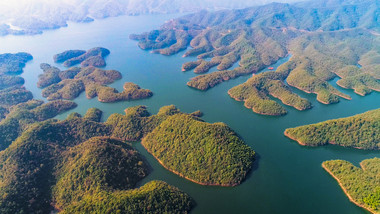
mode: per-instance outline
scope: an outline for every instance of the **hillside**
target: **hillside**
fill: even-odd
[[[36,34],[41,33],[45,30],[50,29],[54,29],[67,26],[67,22],[90,22],[99,19],[124,15],[155,14],[184,13],[200,11],[201,9],[215,10],[241,8],[268,3],[270,3],[270,0],[221,0],[217,1],[211,0],[195,0],[190,2],[186,0],[117,0],[100,0],[90,1],[70,0],[52,1],[36,0],[32,1],[26,0],[18,0],[17,4],[7,1],[0,2],[0,36],[11,34],[17,35],[24,34]],[[295,2],[300,0],[277,0],[283,2]]]
[[[226,125],[222,123],[209,124],[193,116],[177,114],[169,117],[158,126],[142,140],[142,144],[164,167],[173,172],[194,182],[204,185],[234,186],[240,184],[251,168],[254,158],[254,151],[250,148]]]
[[[30,100],[30,101],[13,106],[9,111],[5,119],[0,122],[0,135],[2,136],[0,139],[0,151],[5,149],[32,124],[38,122],[53,118],[61,113],[76,108],[77,104],[71,101],[58,100],[50,102],[44,104],[43,101],[34,100]]]
[[[28,53],[21,52],[14,54],[6,53],[4,54],[0,54],[0,108],[6,112],[9,107],[20,103],[25,102],[33,98],[33,96],[31,92],[25,89],[23,85],[25,81],[22,77],[18,76],[22,73],[26,63],[34,58]],[[4,118],[4,114],[2,114],[0,118]]]
[[[160,124],[164,126],[183,127],[197,125],[191,133],[197,137],[188,142],[188,146],[198,146],[197,142],[206,142],[205,146],[213,146],[212,158],[219,157],[221,161],[208,163],[209,167],[219,169],[220,181],[235,185],[240,183],[250,168],[253,160],[253,151],[224,124],[209,124],[201,121],[196,116],[201,114],[197,112],[190,114],[181,113],[175,106],[163,106],[156,115],[150,115],[145,107],[139,106],[125,109],[125,115],[113,114],[104,123],[100,122],[101,112],[93,107],[83,117],[76,113],[71,113],[64,121],[50,120],[33,124],[18,137],[10,146],[0,153],[0,213],[47,213],[52,209],[61,210],[65,213],[80,212],[119,212],[126,213],[143,210],[155,213],[172,212],[187,213],[194,204],[190,197],[176,188],[161,182],[153,181],[144,185],[138,189],[133,189],[137,182],[148,174],[148,169],[144,159],[125,141],[137,141],[154,132],[154,137]],[[173,137],[185,137],[180,133],[169,133],[161,132],[169,139]],[[218,164],[235,169],[230,172],[223,171]],[[193,171],[203,177],[207,173],[213,177],[213,172]],[[198,150],[190,150],[188,155],[199,156]],[[208,128],[213,135],[203,135],[204,128]],[[166,154],[166,157],[175,159],[175,156]],[[227,158],[224,162],[222,157]]]
[[[345,193],[349,198],[351,202],[355,203],[357,205],[366,209],[372,213],[380,213],[380,178],[379,180],[380,172],[380,159],[377,158],[363,160],[360,164],[360,168],[355,166],[349,162],[342,160],[337,160],[325,161],[322,165],[325,170],[338,181],[339,184]]]
[[[105,57],[111,53],[108,49],[100,47],[96,47],[87,51],[81,50],[68,50],[53,56],[54,62],[59,63],[63,62],[64,67],[70,67],[72,66],[80,63],[82,67],[92,66],[97,67],[104,67],[106,64],[104,57]]]
[[[380,109],[377,109],[353,116],[345,118],[330,120],[315,124],[302,126],[294,128],[285,129],[285,135],[290,138],[297,141],[299,144],[309,146],[319,146],[329,144],[334,144],[347,147],[354,147],[360,149],[369,149],[376,150],[380,149]]]
[[[39,80],[37,84],[38,87],[43,88],[42,93],[43,97],[45,97],[49,100],[65,99],[72,100],[79,96],[85,90],[87,98],[91,99],[97,96],[100,102],[110,102],[125,101],[148,98],[152,96],[153,94],[149,89],[142,89],[137,85],[133,83],[125,83],[124,87],[124,91],[120,92],[113,88],[106,86],[121,78],[121,72],[114,70],[105,70],[91,66],[85,66],[81,68],[77,67],[73,67],[63,71],[46,63],[44,63],[40,66],[44,73],[39,76]],[[83,55],[76,57],[72,57],[73,55],[65,53],[54,57],[57,61],[63,61],[70,65],[82,62],[86,62],[86,60],[82,61],[77,59],[82,57]],[[65,55],[69,55],[70,57],[66,57]]]
[[[130,191],[135,185],[139,181],[148,174],[146,163],[134,149],[119,138],[111,138],[106,136],[119,136],[113,133],[114,126],[90,120],[96,111],[92,110],[84,117],[74,114],[70,115],[67,120],[61,121],[51,120],[36,124],[28,129],[4,151],[0,153],[0,160],[2,164],[0,168],[1,185],[0,190],[0,213],[46,213],[52,209],[51,204],[58,210],[72,209],[85,211],[89,207],[98,205],[100,197],[92,198],[94,204],[87,204],[83,207],[76,207],[83,200],[96,195],[111,197],[114,202],[122,205],[132,199],[132,202],[127,204],[126,211],[140,206],[140,194],[142,190]],[[169,212],[174,210],[187,211],[192,207],[192,202],[189,196],[166,184],[152,182],[144,192],[146,196],[144,206],[157,207],[156,213],[160,213],[165,210]],[[178,206],[173,206],[174,202],[179,202]],[[162,202],[168,200],[168,204]],[[172,195],[167,198],[166,194]],[[83,168],[89,170],[84,172]]]
[[[380,7],[375,1],[346,1],[336,4],[331,1],[328,6],[314,5],[272,3],[267,5],[239,10],[227,10],[216,12],[201,12],[184,16],[167,22],[160,29],[138,35],[132,34],[130,38],[138,41],[138,46],[142,49],[165,55],[172,55],[191,47],[184,53],[184,57],[191,56],[197,56],[198,60],[185,63],[182,68],[183,71],[194,70],[198,75],[190,80],[186,85],[201,90],[207,90],[225,81],[241,76],[259,72],[289,54],[293,57],[284,65],[291,69],[286,72],[279,71],[282,77],[263,78],[254,76],[246,83],[231,91],[233,98],[243,101],[251,100],[245,103],[248,108],[259,109],[263,106],[274,110],[255,110],[259,113],[266,114],[284,115],[286,111],[279,106],[274,100],[268,98],[268,94],[280,99],[285,104],[290,104],[301,110],[309,108],[308,102],[293,93],[294,88],[316,94],[319,102],[326,104],[339,102],[340,98],[351,99],[351,97],[343,93],[328,82],[340,77],[338,83],[342,88],[354,89],[356,93],[364,96],[374,91],[380,91],[380,76],[378,72],[380,51],[379,47],[380,23],[375,21],[378,16],[376,12]],[[263,84],[269,86],[275,84],[272,90],[261,86],[252,86],[251,82],[256,82],[259,78]],[[213,67],[218,68],[217,72],[207,73]],[[239,67],[230,69],[235,62],[239,62]],[[274,92],[279,88],[286,92],[282,94]],[[272,71],[269,76],[277,76]],[[241,94],[244,87],[245,95]]]

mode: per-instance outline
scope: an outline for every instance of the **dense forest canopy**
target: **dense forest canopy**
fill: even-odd
[[[120,92],[114,88],[107,86],[115,81],[119,80],[123,77],[120,72],[115,70],[105,70],[98,68],[106,65],[104,57],[111,53],[107,48],[97,47],[87,51],[79,50],[68,50],[58,54],[54,55],[53,60],[58,63],[62,63],[66,67],[70,67],[66,70],[62,71],[56,67],[50,65],[46,63],[42,63],[40,66],[44,73],[39,76],[37,86],[43,89],[41,94],[49,100],[54,100],[61,99],[72,100],[78,97],[84,90],[88,99],[98,97],[99,102],[111,102],[135,100],[151,97],[153,94],[149,89],[141,89],[139,85],[129,82],[124,83],[124,90]],[[71,67],[79,63],[82,67]]]
[[[380,150],[380,109],[377,109],[353,116],[345,118],[330,120],[314,124],[302,126],[294,128],[289,128],[285,130],[285,135],[288,137],[297,141],[302,145],[313,146],[319,146],[329,144],[334,144],[347,147],[353,147],[361,149],[367,149]]]
[[[339,183],[341,187],[349,197],[351,201],[360,206],[374,213],[380,213],[380,158],[373,158],[364,160],[360,163],[360,167],[357,167],[347,161],[341,160],[336,160],[326,161],[322,163],[323,168],[331,174]]]
[[[209,185],[234,186],[240,184],[251,168],[254,158],[254,151],[248,146],[226,125],[222,123],[209,124],[191,115],[177,114],[169,117],[158,126],[142,140],[142,145],[163,165],[168,169],[179,175],[197,183]]]

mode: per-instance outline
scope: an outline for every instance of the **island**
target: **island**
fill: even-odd
[[[6,112],[9,107],[20,103],[25,102],[33,98],[33,96],[31,92],[25,89],[23,85],[25,81],[22,77],[18,76],[22,73],[26,63],[34,58],[29,53],[19,52],[21,53],[12,54],[10,53],[0,54],[0,108],[3,109],[2,112]],[[4,118],[5,115],[2,114],[1,118]]]
[[[27,62],[33,59],[32,55],[22,52],[14,54],[7,53],[5,54],[0,54],[0,135],[2,136],[0,139],[0,151],[4,150],[32,124],[36,122],[40,122],[52,118],[61,113],[72,109],[77,106],[74,102],[70,101],[57,100],[52,102],[45,103],[39,100],[34,100],[31,92],[25,89],[24,84],[24,79],[18,75],[22,74],[24,68]]]
[[[87,50],[89,51],[79,50],[68,50],[53,56],[54,62],[58,63],[62,63],[63,62],[64,67],[69,67],[73,66],[77,64],[81,64],[82,67],[92,66],[97,67],[104,67],[106,64],[104,57],[105,57],[111,53],[108,49],[101,47],[96,47],[94,48]]]
[[[0,135],[2,136],[0,139],[0,151],[5,149],[31,125],[31,124],[53,118],[59,114],[77,107],[77,104],[71,101],[59,100],[54,101],[46,103],[42,101],[38,100],[29,100],[29,101],[13,106],[10,108],[5,119],[0,122]]]
[[[77,113],[71,113],[66,119],[61,121],[53,119],[35,123],[30,126],[0,154],[0,175],[2,182],[0,189],[0,212],[7,213],[23,212],[28,213],[45,213],[53,210],[65,213],[80,213],[95,212],[126,213],[140,211],[156,213],[188,213],[194,205],[194,201],[188,195],[177,188],[160,181],[151,181],[138,188],[134,188],[143,178],[149,174],[149,168],[145,160],[128,142],[143,140],[145,147],[152,141],[157,142],[157,137],[163,137],[168,140],[190,137],[184,143],[188,149],[185,153],[169,147],[165,157],[174,160],[187,154],[190,159],[182,161],[187,166],[201,167],[204,163],[209,169],[194,169],[190,172],[194,175],[199,174],[201,181],[207,181],[209,175],[213,185],[230,186],[237,185],[244,179],[252,164],[254,153],[228,126],[222,123],[210,124],[204,122],[198,117],[202,115],[199,111],[187,114],[172,105],[162,107],[156,115],[150,115],[145,106],[138,106],[127,108],[124,115],[118,114],[113,114],[104,122],[100,122],[102,113],[99,109],[92,108],[83,116]],[[200,159],[192,163],[190,157],[199,157],[204,155],[208,158],[204,162]],[[39,104],[31,103],[25,107]],[[163,157],[162,163],[167,163]]]
[[[251,109],[256,113],[275,116],[283,115],[287,113],[286,109],[275,101],[270,98],[270,96],[280,99],[283,104],[291,106],[299,110],[306,110],[311,108],[312,106],[308,100],[301,97],[295,93],[284,82],[284,80],[295,64],[288,63],[282,65],[275,71],[268,71],[254,76],[244,83],[234,87],[227,92],[234,99],[238,101],[244,101],[244,106]]]
[[[199,75],[192,78],[187,84],[190,87],[201,90],[207,90],[221,83],[241,76],[259,72],[273,64],[288,54],[293,56],[283,65],[290,70],[273,71],[266,75],[254,75],[246,82],[230,90],[231,97],[239,101],[244,101],[246,107],[259,114],[276,115],[286,115],[286,109],[277,103],[276,97],[286,105],[290,105],[299,110],[309,109],[311,105],[307,100],[294,93],[295,90],[316,94],[316,99],[323,104],[330,104],[339,102],[340,98],[351,99],[351,97],[332,85],[332,81],[336,81],[342,88],[352,89],[357,93],[364,96],[374,91],[380,91],[380,77],[378,73],[380,52],[377,46],[380,40],[378,24],[370,18],[376,16],[375,11],[380,6],[372,1],[344,1],[344,3],[334,4],[325,7],[322,3],[310,4],[291,4],[275,3],[238,10],[226,10],[214,12],[203,11],[171,20],[162,25],[160,29],[138,35],[132,34],[130,38],[138,41],[138,46],[142,49],[165,55],[171,55],[184,51],[184,57],[197,56],[197,60],[184,63],[181,71],[193,70]],[[217,67],[218,71],[207,73],[212,67]],[[239,63],[239,67],[231,68],[235,63]]]
[[[170,171],[193,182],[203,185],[224,186],[236,186],[242,182],[251,168],[254,158],[254,151],[241,140],[226,124],[222,123],[209,124],[192,115],[178,114],[169,117],[143,138],[142,145],[166,168]]]
[[[373,158],[364,160],[360,163],[360,167],[356,167],[351,163],[347,161],[341,160],[335,160],[327,161],[323,162],[322,166],[339,184],[351,202],[355,203],[356,205],[365,209],[373,213],[380,213],[380,181],[379,177],[380,171],[380,158]]]
[[[63,99],[70,100],[77,98],[85,90],[87,98],[91,99],[97,96],[100,102],[111,102],[135,100],[151,97],[153,94],[150,90],[141,88],[137,85],[129,82],[124,84],[124,91],[120,92],[113,88],[107,86],[105,85],[110,84],[117,80],[121,79],[121,73],[115,70],[104,70],[91,66],[79,68],[80,67],[73,67],[66,70],[62,71],[56,67],[44,63],[40,66],[44,73],[39,76],[39,80],[37,84],[38,87],[43,88],[42,93],[43,97],[45,97],[49,100]]]
[[[110,126],[88,119],[95,111],[91,110],[90,116],[79,117],[72,115],[63,121],[51,120],[36,124],[27,130],[0,155],[3,164],[0,168],[0,174],[2,178],[0,209],[1,213],[15,213],[19,212],[32,213],[45,213],[54,210],[65,213],[80,212],[111,212],[114,208],[116,213],[121,209],[123,213],[141,209],[150,210],[155,213],[170,212],[188,212],[193,205],[192,199],[186,194],[164,182],[156,181],[149,182],[138,189],[134,189],[135,185],[149,173],[146,162],[139,153],[122,139],[105,136],[111,132]],[[103,199],[108,199],[105,203]]]
[[[380,150],[380,109],[376,109],[368,112],[345,118],[330,120],[324,122],[292,128],[286,129],[284,135],[296,141],[301,145],[308,146],[319,146],[328,144],[332,144],[347,147],[351,147],[359,149],[374,150]]]

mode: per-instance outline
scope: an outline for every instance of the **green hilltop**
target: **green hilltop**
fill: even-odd
[[[345,118],[329,120],[324,122],[292,128],[285,129],[285,135],[290,138],[297,141],[299,144],[309,146],[319,146],[329,144],[334,144],[347,147],[354,147],[360,149],[365,149],[380,150],[380,109],[377,109],[353,116]]]
[[[372,213],[380,213],[380,178],[379,180],[380,172],[380,159],[377,158],[363,160],[360,164],[360,167],[357,167],[347,161],[341,160],[335,160],[327,161],[323,162],[322,167],[332,176],[337,180],[341,187],[344,191],[351,201],[357,205],[366,209]]]

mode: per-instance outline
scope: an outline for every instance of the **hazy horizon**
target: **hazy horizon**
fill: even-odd
[[[30,33],[31,34],[40,33],[45,29],[51,29],[66,26],[67,21],[81,22],[92,21],[92,19],[97,19],[122,15],[132,15],[156,13],[196,12],[202,9],[212,10],[245,8],[246,7],[261,5],[273,2],[290,3],[299,2],[303,0],[208,0],[195,0],[191,1],[183,0],[96,0],[92,1],[88,0],[31,0],[20,0],[16,1],[0,0],[0,35],[15,34],[22,32],[19,30],[25,30],[21,33]]]

